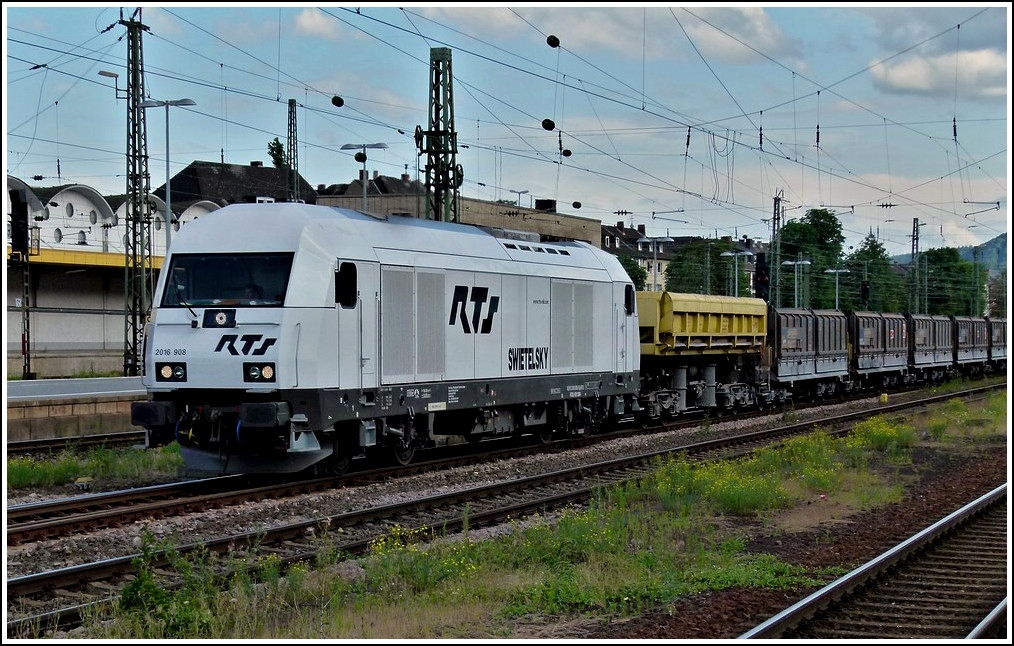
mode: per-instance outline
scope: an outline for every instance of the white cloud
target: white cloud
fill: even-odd
[[[307,8],[297,14],[295,21],[295,27],[296,33],[314,37],[318,37],[330,40],[339,40],[341,35],[336,21],[314,8]]]
[[[705,24],[693,19],[689,21],[681,20],[689,35],[703,56],[725,62],[746,62],[756,60],[759,55],[738,41],[745,43],[754,49],[777,60],[787,57],[798,59],[798,52],[791,37],[776,25],[762,7],[724,8],[695,8],[692,12],[711,24]],[[782,61],[789,66],[801,66],[800,60]]]
[[[996,50],[979,50],[970,52],[962,52],[958,55],[956,65],[954,53],[939,56],[914,58],[894,64],[889,63],[875,66],[870,71],[875,85],[883,91],[894,93],[951,96],[957,91],[962,98],[1002,98],[1006,96],[1007,62]]]
[[[161,37],[175,39],[180,37],[185,34],[184,26],[172,15],[165,11],[157,10],[146,16],[144,22],[151,28],[152,32],[157,34]]]

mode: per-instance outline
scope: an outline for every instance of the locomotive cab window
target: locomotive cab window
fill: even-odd
[[[343,308],[350,309],[356,306],[358,298],[357,269],[354,263],[346,262],[342,262],[335,274],[335,301]]]
[[[284,301],[293,258],[293,253],[244,253],[240,254],[174,254],[167,275],[161,303],[161,307],[205,307],[218,306],[241,307],[281,307]]]

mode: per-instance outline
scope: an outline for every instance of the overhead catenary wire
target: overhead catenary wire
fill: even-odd
[[[578,82],[572,79],[568,79],[564,76],[564,80],[559,87],[561,89],[565,86],[582,88],[581,87],[586,82],[582,80]],[[742,143],[738,141],[735,131],[732,134],[725,137],[727,143],[731,141],[733,146],[738,146]],[[636,172],[643,169],[639,168],[640,164],[628,162],[627,160],[626,165]],[[619,174],[613,173],[611,178],[616,181],[623,181],[624,179]],[[669,180],[661,184],[666,185],[673,186],[679,188],[676,182],[671,181],[673,180]],[[282,78],[284,75],[280,70],[276,70],[276,78]],[[645,92],[646,88],[642,86],[640,89],[640,93],[642,97],[646,96]],[[802,163],[801,170],[805,171],[808,166],[803,160],[800,161],[804,163]],[[506,154],[511,155],[515,153],[509,152],[504,153],[505,148],[501,146],[501,155]],[[709,131],[709,136],[721,137],[713,131]],[[304,105],[304,109],[309,110],[315,110],[312,106],[308,105]],[[687,157],[687,153],[684,153],[684,165],[686,170],[687,164],[686,165]],[[888,186],[888,192],[889,194],[893,192],[893,187]],[[683,197],[684,201],[687,194],[693,195],[693,193],[688,193],[684,192]],[[648,103],[647,99],[642,99],[640,103]],[[818,163],[823,166],[822,160],[818,160]],[[233,93],[232,92],[234,88],[229,90],[229,94]],[[805,182],[801,182],[801,186],[805,186]],[[691,126],[684,126],[689,130]],[[498,114],[494,109],[493,114]],[[685,191],[685,182],[684,180],[683,185]],[[343,120],[348,117],[343,116],[342,118]],[[714,172],[715,168],[711,168],[712,172]],[[730,182],[734,182],[734,179],[730,179]],[[385,124],[391,126],[395,124]],[[501,119],[502,122],[507,120]],[[732,173],[727,173],[727,176],[731,174]],[[225,94],[225,90],[223,90],[223,94]],[[615,146],[615,142],[613,142],[614,148]],[[767,143],[765,141],[765,149]],[[310,103],[307,100],[306,103]],[[760,148],[759,144],[757,148]],[[593,170],[588,172],[594,172]],[[508,149],[510,147],[505,147]],[[684,175],[687,173],[685,171]],[[590,98],[590,96],[586,94]],[[607,133],[610,131],[606,131]],[[967,165],[966,170],[967,172]]]

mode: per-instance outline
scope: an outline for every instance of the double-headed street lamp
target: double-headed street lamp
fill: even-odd
[[[170,242],[170,233],[172,221],[171,195],[170,184],[171,177],[170,172],[169,137],[169,106],[193,106],[197,103],[188,97],[183,99],[158,101],[160,100],[147,99],[140,103],[139,107],[144,108],[165,107],[166,117],[166,157],[165,162],[166,166],[165,199],[166,206],[165,221],[165,254],[168,254]]]
[[[794,307],[798,308],[800,299],[799,286],[800,267],[810,265],[812,261],[806,260],[798,260],[794,261],[784,261],[780,264],[784,266],[794,266]]]
[[[825,269],[823,273],[828,274],[835,274],[835,310],[839,310],[839,273],[850,273],[849,269],[832,269],[828,268],[830,269]]]
[[[365,212],[367,208],[368,174],[366,164],[367,158],[366,149],[388,149],[389,147],[386,143],[358,144],[347,143],[341,146],[340,150],[345,150],[362,149],[354,156],[355,160],[363,163],[363,173],[362,182],[363,186],[362,205],[362,210]]]
[[[734,294],[737,298],[739,296],[738,283],[738,257],[743,256],[754,256],[753,252],[747,251],[725,251],[719,255],[723,257],[734,257]]]
[[[658,275],[658,268],[657,257],[658,243],[670,243],[674,240],[668,236],[656,237],[645,236],[636,241],[640,244],[645,243],[650,243],[652,246],[653,256],[652,271],[653,291],[658,291],[658,283],[657,279]]]
[[[524,194],[529,194],[529,189],[519,190],[508,189],[509,192],[516,193],[518,196],[518,200],[517,204],[519,208],[520,206],[520,196]]]

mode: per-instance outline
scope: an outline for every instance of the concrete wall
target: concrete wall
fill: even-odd
[[[32,306],[28,319],[29,335],[30,371],[40,377],[64,377],[122,372],[125,341],[125,326],[123,268],[42,264],[30,266],[29,302]],[[13,266],[8,269],[6,327],[7,372],[11,375],[22,375],[24,364],[22,349],[23,317],[21,309],[24,289],[21,267]]]
[[[141,429],[130,425],[130,402],[138,400],[136,396],[123,395],[98,398],[73,398],[54,400],[28,400],[16,402],[7,402],[6,441],[18,441],[55,438],[134,431]]]

